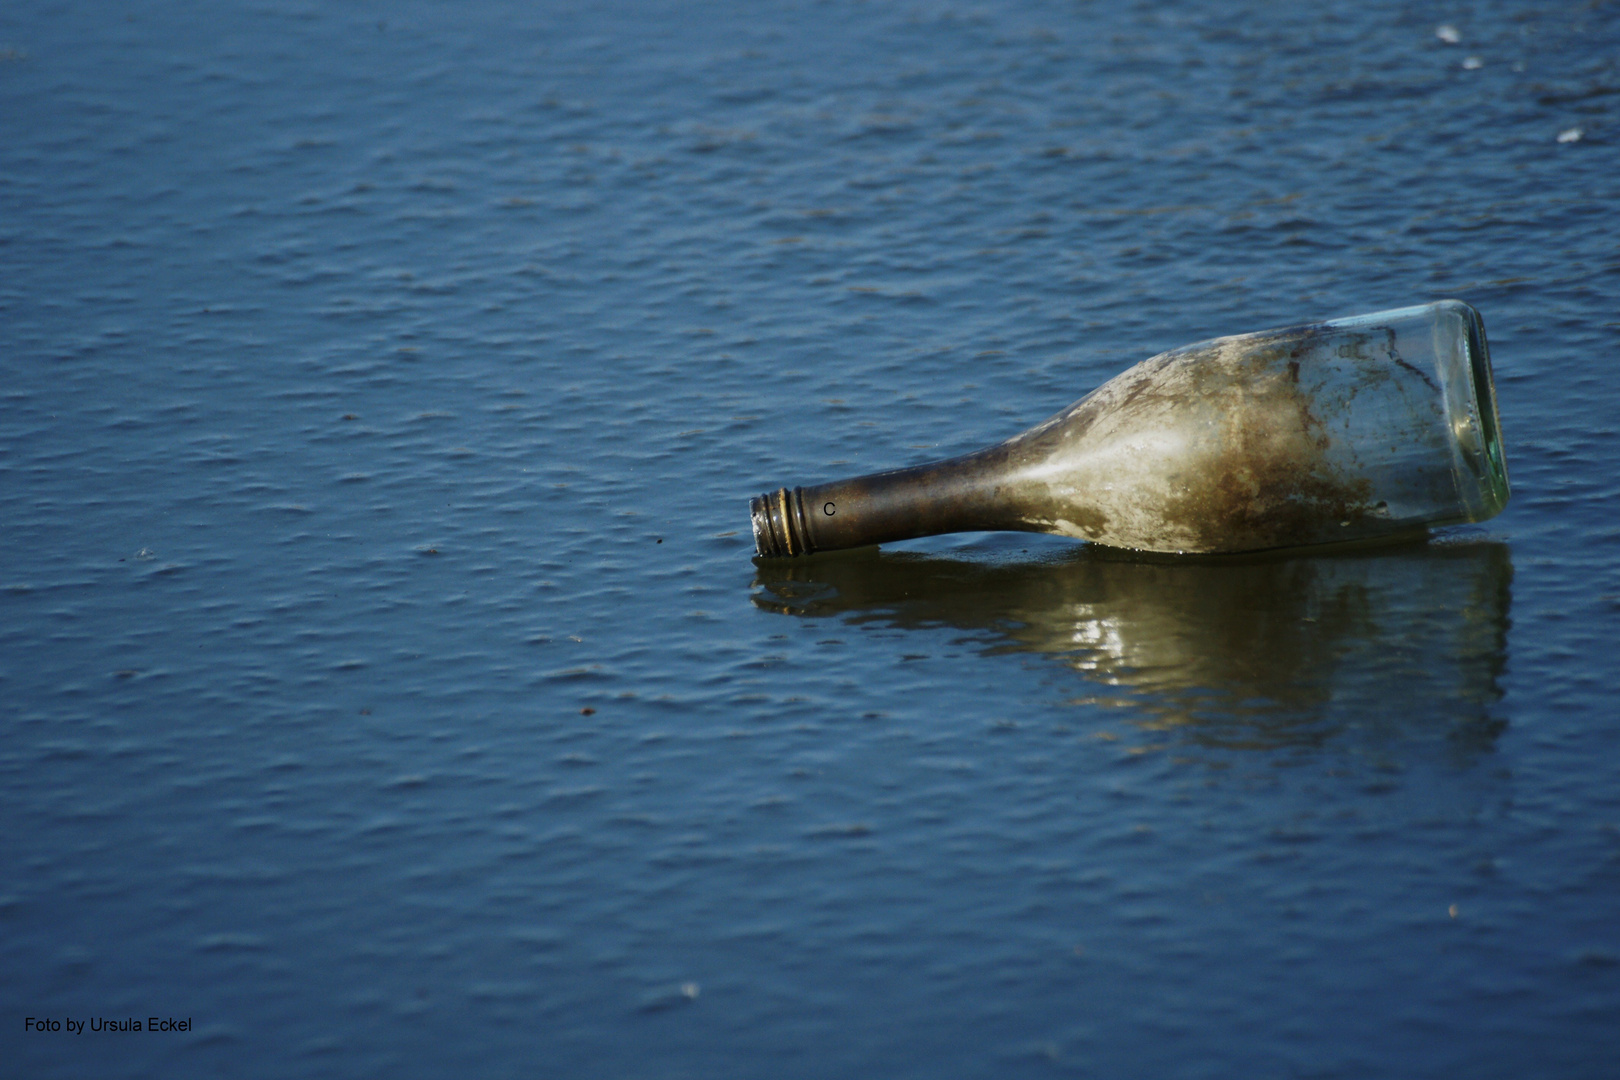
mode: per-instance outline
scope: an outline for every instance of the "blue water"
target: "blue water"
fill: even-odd
[[[1620,471],[1620,11],[1608,4],[918,3],[191,3],[74,5],[14,0],[0,11],[0,1062],[15,1076],[1102,1077],[1603,1077],[1620,1062]],[[973,450],[1041,420],[1136,360],[1194,340],[1450,297],[1478,306],[1490,332],[1514,501],[1490,523],[1367,553],[1200,563],[1136,559],[1045,537],[964,535],[775,566],[751,562],[749,495]],[[190,1017],[188,1033],[32,1033],[26,1018],[113,1018]]]

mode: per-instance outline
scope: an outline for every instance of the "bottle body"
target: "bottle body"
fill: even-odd
[[[1474,309],[1455,300],[1205,342],[1162,353],[1126,371],[1051,419],[990,448],[952,460],[760,496],[751,505],[757,550],[761,556],[789,556],[954,531],[1012,529],[1062,534],[1119,547],[1162,552],[1231,552],[1366,539],[1492,517],[1508,500],[1508,484],[1483,323]]]

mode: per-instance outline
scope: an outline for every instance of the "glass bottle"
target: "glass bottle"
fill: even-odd
[[[1234,552],[1366,539],[1418,532],[1428,527],[1485,520],[1500,512],[1510,495],[1483,322],[1471,305],[1449,301],[1203,342],[1162,353],[1118,375],[1061,413],[997,445],[949,460],[761,495],[750,506],[758,555],[782,558],[958,531],[1016,530],[1055,533],[1129,549],[1176,553]]]

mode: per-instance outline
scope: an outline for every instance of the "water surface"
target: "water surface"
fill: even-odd
[[[1587,4],[978,4],[165,4],[130,10],[17,1],[0,10],[0,1021],[0,1052],[30,1076],[985,1076],[1604,1076],[1620,1058],[1620,767],[1613,642],[1620,629],[1620,413],[1616,12]],[[771,566],[750,561],[749,495],[973,450],[1043,419],[1134,361],[1192,340],[1449,297],[1478,306],[1490,331],[1514,500],[1492,523],[1373,551],[1202,562],[1143,561],[1044,537],[967,535]],[[25,1035],[25,1017],[191,1016],[187,1034]]]

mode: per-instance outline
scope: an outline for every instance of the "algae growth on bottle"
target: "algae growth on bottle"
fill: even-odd
[[[761,495],[750,504],[757,553],[766,557],[786,557],[959,531],[1014,530],[1054,533],[1129,549],[1177,553],[1222,553],[1369,539],[1489,518],[1501,511],[1510,495],[1483,321],[1471,305],[1449,301],[1207,341],[1165,352],[1130,368],[1055,416],[997,445],[949,460]]]

